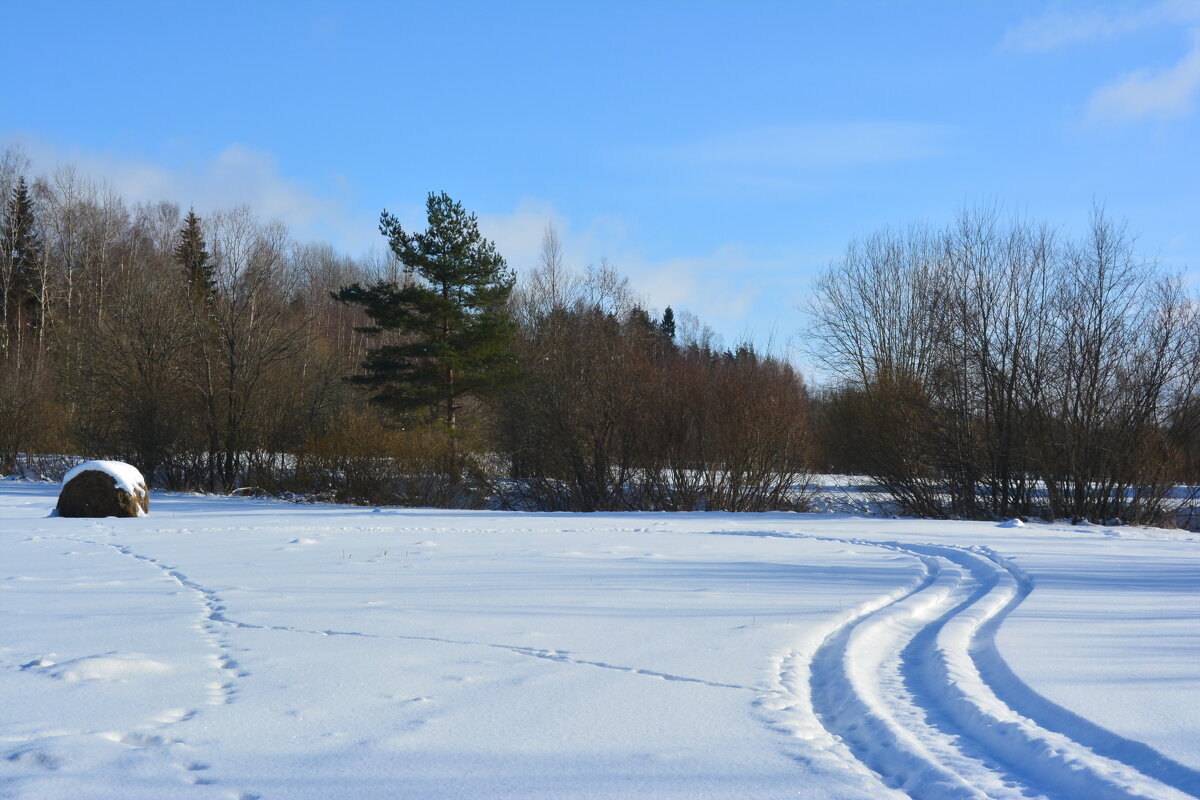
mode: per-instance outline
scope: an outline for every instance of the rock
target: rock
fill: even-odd
[[[63,517],[137,517],[147,515],[149,506],[149,494],[144,479],[137,469],[123,462],[105,461],[89,461],[76,467],[65,475],[57,506],[57,515]]]

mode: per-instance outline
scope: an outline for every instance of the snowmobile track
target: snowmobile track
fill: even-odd
[[[865,603],[827,634],[799,675],[808,675],[807,699],[816,718],[847,756],[869,769],[886,785],[913,798],[1089,798],[1115,800],[1192,797],[1200,781],[1195,771],[1167,759],[1143,744],[1123,739],[1046,701],[1018,679],[999,654],[994,640],[1001,623],[1032,592],[1032,581],[1018,567],[989,549],[845,540],[847,544],[874,546],[921,560],[925,574],[913,587]],[[788,682],[781,673],[779,684],[787,690]]]

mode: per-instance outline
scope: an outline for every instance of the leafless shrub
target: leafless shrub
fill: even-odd
[[[563,272],[552,237],[541,266],[518,294],[521,328],[515,345],[522,377],[498,405],[499,450],[507,456],[512,478],[503,497],[511,507],[592,511],[647,509],[763,510],[804,507],[810,435],[808,398],[801,380],[788,365],[744,347],[732,353],[712,350],[707,336],[682,345],[660,327],[632,298],[626,285],[607,264],[582,276]]]

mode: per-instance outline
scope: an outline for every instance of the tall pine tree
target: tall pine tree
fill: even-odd
[[[200,224],[200,218],[190,209],[183,226],[179,232],[179,242],[174,251],[176,261],[181,267],[193,296],[199,302],[209,302],[214,295],[216,287],[214,268],[207,251]]]
[[[379,228],[410,279],[404,286],[384,281],[365,288],[357,283],[340,290],[334,297],[344,302],[362,305],[374,324],[365,331],[376,334],[389,330],[402,334],[401,343],[388,344],[370,351],[364,364],[365,373],[353,380],[374,390],[374,401],[401,414],[426,407],[453,432],[462,396],[481,393],[502,383],[510,376],[512,360],[508,348],[514,329],[505,309],[515,278],[493,244],[479,233],[476,217],[444,193],[427,196],[427,229],[420,233],[407,233],[395,216],[383,211]]]

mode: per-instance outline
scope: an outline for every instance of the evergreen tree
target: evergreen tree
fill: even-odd
[[[401,414],[422,407],[431,409],[453,431],[461,397],[494,388],[510,376],[512,360],[508,348],[514,329],[505,307],[515,278],[493,244],[479,233],[476,217],[444,193],[429,195],[427,200],[427,229],[421,233],[407,233],[393,215],[383,211],[379,228],[405,269],[408,280],[403,286],[384,281],[365,288],[357,283],[341,289],[334,297],[344,302],[362,305],[374,324],[364,331],[375,334],[390,330],[402,334],[401,343],[388,344],[370,351],[363,365],[366,373],[353,381],[375,389],[374,401]]]
[[[37,229],[33,202],[23,175],[18,181],[7,204],[4,224],[0,232],[0,244],[8,278],[8,285],[6,317],[10,324],[20,324],[23,310],[32,318],[36,313],[43,287],[40,280],[40,266],[43,244]]]
[[[214,268],[207,250],[200,226],[200,220],[191,209],[186,218],[184,226],[179,230],[179,242],[174,251],[176,262],[182,267],[185,277],[194,296],[199,300],[210,301],[215,293],[216,283]]]
[[[635,305],[627,314],[626,318],[626,322],[630,329],[638,335],[639,339],[652,339],[657,330],[657,327],[647,311],[639,305]]]
[[[660,333],[667,339],[672,341],[675,339],[676,331],[675,314],[669,305],[665,310],[659,326]]]

